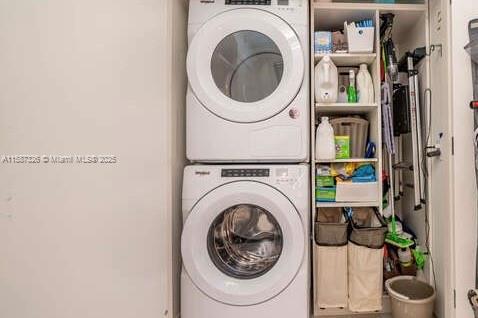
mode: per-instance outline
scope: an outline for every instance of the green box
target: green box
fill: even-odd
[[[316,194],[316,201],[319,202],[335,202],[336,194],[336,188],[334,187],[316,187],[315,196]]]
[[[335,185],[334,180],[335,179],[331,176],[316,176],[316,187],[322,188],[323,187],[332,187]]]
[[[336,154],[336,159],[350,159],[350,136],[335,136]]]

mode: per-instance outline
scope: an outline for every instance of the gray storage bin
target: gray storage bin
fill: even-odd
[[[348,242],[348,229],[349,223],[347,217],[346,217],[342,208],[318,208],[315,225],[315,240],[317,245],[322,246],[345,246]]]
[[[365,119],[354,117],[341,117],[330,120],[330,124],[333,126],[335,136],[350,136],[350,148],[351,158],[364,158],[366,150],[368,135],[369,122]]]
[[[357,245],[375,249],[382,249],[385,243],[385,235],[387,231],[387,226],[385,221],[375,208],[354,208],[351,217],[350,216],[351,230],[349,241],[350,241]]]

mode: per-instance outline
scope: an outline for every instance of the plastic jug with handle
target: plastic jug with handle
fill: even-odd
[[[367,64],[360,64],[360,70],[357,75],[357,83],[358,103],[369,104],[375,103],[374,102],[375,97],[374,92],[374,87],[372,78],[367,68]]]
[[[317,102],[322,103],[336,103],[338,98],[338,69],[327,54],[318,64],[315,69],[315,77],[316,81],[315,88],[315,98]]]
[[[316,133],[316,159],[321,160],[332,160],[336,159],[335,137],[333,128],[329,121],[329,117],[322,117]]]

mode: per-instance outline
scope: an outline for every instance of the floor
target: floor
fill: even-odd
[[[353,318],[392,318],[392,315],[390,314],[370,314],[358,315],[354,314],[356,315],[337,316],[318,316],[321,318],[350,318],[348,317]]]

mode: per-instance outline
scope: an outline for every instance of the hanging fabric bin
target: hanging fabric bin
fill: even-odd
[[[348,304],[350,310],[356,312],[369,312],[382,310],[383,282],[383,251],[385,239],[385,234],[387,230],[386,224],[375,208],[355,208],[350,216],[351,230],[349,238],[348,251],[348,273],[349,277],[348,288],[349,299]]]
[[[317,310],[328,308],[342,308],[347,307],[348,297],[347,255],[348,233],[348,218],[346,217],[342,208],[318,208],[315,225],[315,257],[314,264],[315,268],[314,272],[315,282],[314,286],[315,306]]]

